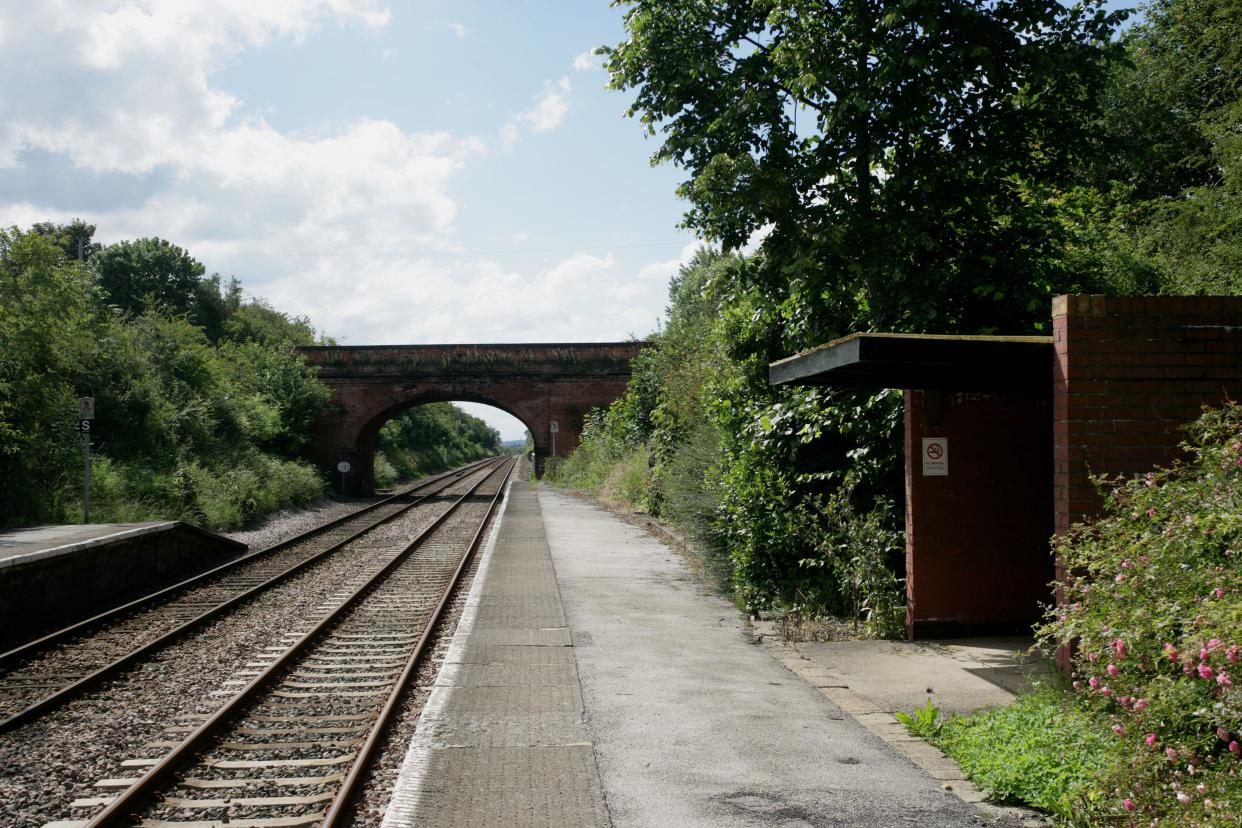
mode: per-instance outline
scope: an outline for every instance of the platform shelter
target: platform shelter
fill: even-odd
[[[1184,428],[1206,406],[1242,398],[1242,297],[1119,297],[1068,295],[1053,300],[1051,337],[954,336],[857,333],[770,365],[771,383],[904,390],[905,418],[907,634],[910,639],[1029,630],[1053,595],[1049,586],[1056,572],[1048,538],[1096,512],[1100,505],[1091,474],[1141,474],[1177,458]]]

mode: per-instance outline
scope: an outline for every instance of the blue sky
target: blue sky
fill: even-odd
[[[535,341],[607,341],[648,334],[663,312],[668,279],[695,249],[693,235],[676,227],[684,206],[674,197],[679,171],[647,164],[657,144],[624,116],[627,94],[608,91],[592,47],[622,39],[621,12],[602,0],[131,0],[77,0],[73,3],[5,2],[0,15],[0,225],[83,218],[97,225],[101,242],[157,235],[184,246],[213,272],[239,277],[248,293],[290,313],[306,315],[319,330],[348,344]],[[522,434],[521,424],[499,411],[468,405],[512,439]]]

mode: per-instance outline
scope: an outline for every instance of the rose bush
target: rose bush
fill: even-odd
[[[1230,403],[1221,409],[1207,411],[1188,428],[1184,461],[1136,480],[1100,480],[1109,488],[1101,518],[1074,527],[1056,543],[1056,552],[1071,576],[1058,585],[1061,606],[1052,608],[1038,632],[1048,645],[1073,651],[1073,686],[1080,704],[1098,713],[1119,742],[1121,758],[1105,776],[1098,799],[1082,804],[1089,824],[1238,825],[1242,811],[1242,484],[1242,406]]]

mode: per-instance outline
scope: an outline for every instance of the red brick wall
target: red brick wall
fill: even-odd
[[[1225,398],[1242,399],[1242,297],[1117,297],[1074,295],[1057,297],[1052,304],[1055,352],[1053,417],[1055,528],[1060,534],[1101,505],[1090,481],[1090,473],[1134,475],[1171,462],[1183,437],[1182,426],[1198,416],[1203,405],[1219,405]]]
[[[1052,428],[1050,399],[1021,395],[943,393],[938,426],[930,424],[925,414],[926,391],[906,391],[905,398],[907,525],[907,635],[912,638],[1024,631],[1039,617],[1039,603],[1049,601],[1053,568],[1047,540],[1052,533],[1052,461],[1048,450]],[[922,438],[947,437],[948,476],[923,476]]]

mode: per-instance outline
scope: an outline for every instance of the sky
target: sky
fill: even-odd
[[[653,332],[666,304],[668,280],[698,247],[693,234],[676,226],[685,207],[673,194],[681,172],[648,164],[658,144],[625,114],[629,93],[610,91],[594,47],[623,40],[622,12],[599,0],[0,0],[0,227],[81,218],[96,225],[101,243],[158,235],[184,247],[213,273],[238,277],[247,293],[293,315],[305,315],[320,332],[345,344],[616,341]],[[511,439],[522,437],[523,425],[497,409],[465,404]]]
[[[648,164],[657,145],[626,112],[628,95],[605,89],[607,78],[592,48],[622,40],[621,12],[602,0],[407,0],[66,0],[0,1],[0,226],[82,218],[96,225],[98,242],[157,236],[183,246],[212,272],[239,278],[247,294],[310,320],[317,330],[346,344],[577,341],[615,341],[652,332],[666,305],[668,279],[695,250],[694,235],[676,227],[685,206],[674,196],[679,171]],[[522,424],[496,409],[469,405],[510,439],[522,437]]]

